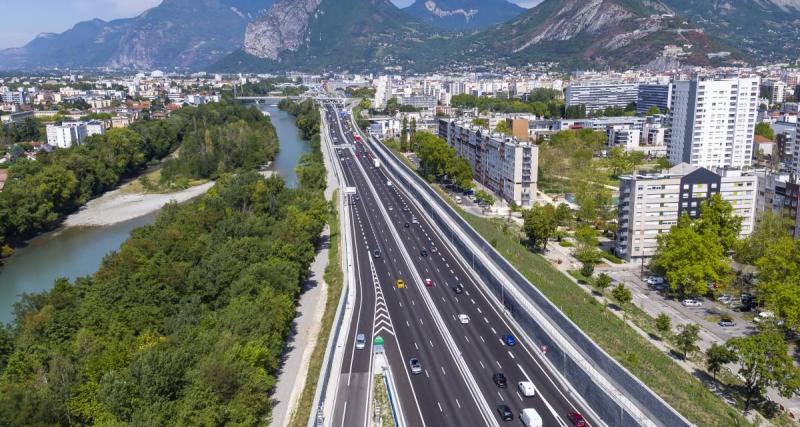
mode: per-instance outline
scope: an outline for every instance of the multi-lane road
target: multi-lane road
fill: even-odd
[[[331,424],[335,426],[362,426],[368,423],[374,357],[372,344],[376,335],[384,339],[384,353],[389,365],[402,418],[407,426],[475,426],[504,424],[497,410],[498,405],[507,405],[514,414],[514,424],[522,408],[535,408],[547,426],[569,426],[568,413],[578,412],[586,416],[592,425],[602,425],[601,421],[587,416],[587,409],[547,370],[530,343],[524,341],[502,311],[502,305],[485,292],[479,278],[464,262],[464,254],[457,254],[383,167],[375,167],[369,145],[355,140],[351,120],[341,117],[335,105],[325,106],[325,118],[345,182],[341,184],[356,190],[348,196],[347,207],[350,211],[356,296],[349,325],[342,326],[347,335],[336,391],[334,412]],[[524,397],[516,387],[519,381],[531,381],[536,387],[535,397]],[[408,363],[411,358],[418,359],[422,366],[422,373],[413,374]],[[508,387],[499,388],[493,378],[496,373],[504,373]],[[356,348],[356,337],[364,334],[366,344],[363,349]],[[510,334],[516,338],[517,344],[510,347],[503,339]],[[406,286],[397,287],[400,279]]]

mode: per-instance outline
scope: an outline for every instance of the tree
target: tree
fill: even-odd
[[[671,333],[672,327],[671,319],[667,314],[662,312],[657,316],[655,320],[656,328],[662,336],[666,336]]]
[[[535,204],[531,209],[524,212],[524,221],[523,230],[528,239],[529,244],[535,249],[546,250],[548,240],[554,236],[557,227],[555,218],[555,214],[551,205],[540,206]]]
[[[679,326],[679,332],[673,338],[675,346],[682,354],[683,359],[685,359],[691,354],[698,350],[697,342],[699,337],[699,326],[696,324],[685,324]]]
[[[793,328],[800,324],[800,242],[789,236],[785,236],[772,243],[763,256],[757,260],[756,265],[758,272],[758,280],[757,284],[758,296],[763,304],[774,311],[779,318],[783,319],[785,328]]]
[[[404,151],[410,151],[410,144],[408,136],[409,134],[409,126],[408,117],[404,116],[402,122],[401,137],[401,145]],[[407,144],[409,144],[409,150],[406,149]]]
[[[503,120],[499,121],[495,129],[496,131],[497,132],[506,135],[512,135],[512,130],[509,126],[507,122],[508,121]]]
[[[493,196],[487,192],[483,190],[477,190],[474,195],[476,200],[480,204],[490,206],[494,206],[495,200]]]
[[[724,365],[736,361],[736,354],[727,346],[714,343],[706,352],[706,366],[708,370],[712,375],[715,380]]]
[[[782,238],[787,236],[794,223],[791,219],[781,213],[775,213],[770,210],[765,210],[757,219],[754,231],[746,238],[738,241],[735,245],[735,257],[738,262],[746,264],[754,264],[757,260],[766,255],[770,247]]]
[[[761,122],[755,125],[755,135],[762,136],[774,142],[775,135],[774,131],[771,127],[769,123]]]
[[[489,127],[489,123],[487,119],[481,118],[475,118],[472,120],[472,124],[481,127],[487,128]]]
[[[742,228],[742,218],[736,214],[730,202],[724,200],[720,194],[716,193],[701,204],[699,218],[695,221],[694,226],[698,233],[717,239],[721,243],[725,253],[733,249]]]
[[[609,275],[605,273],[601,273],[596,277],[594,281],[594,285],[599,289],[602,294],[604,294],[606,289],[612,284],[612,279]]]
[[[617,303],[619,304],[620,308],[625,305],[632,301],[632,292],[621,283],[612,290],[612,296]]]
[[[616,146],[609,150],[608,157],[608,164],[614,177],[618,177],[624,174],[629,174],[634,172],[636,168],[644,162],[644,153],[640,151],[626,151],[622,146]]]
[[[679,218],[678,223],[671,228],[670,232],[658,236],[658,247],[652,262],[652,269],[667,278],[672,291],[682,295],[695,296],[707,292],[707,283],[723,283],[727,281],[731,272],[731,266],[724,254],[723,248],[716,236],[709,234],[701,234],[693,226],[688,216],[684,214]]]
[[[749,410],[751,404],[754,398],[761,397],[769,387],[776,387],[782,396],[791,397],[800,387],[800,374],[794,364],[782,335],[776,330],[768,328],[753,335],[734,338],[727,342],[727,346],[734,352],[737,361],[741,366],[738,373],[744,380],[745,398],[745,411]]]
[[[566,227],[570,226],[573,222],[573,218],[572,211],[566,203],[561,203],[556,207],[555,217],[557,224],[562,227]]]
[[[658,107],[654,106],[652,107],[651,107],[643,114],[646,116],[650,116],[662,114],[662,112]]]

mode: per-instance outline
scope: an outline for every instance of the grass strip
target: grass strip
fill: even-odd
[[[337,207],[339,194],[337,189],[333,195],[331,203],[332,207],[328,223],[330,230],[329,261],[323,276],[328,288],[324,314],[322,320],[318,339],[310,360],[305,384],[302,393],[288,425],[292,427],[305,427],[311,415],[314,397],[330,335],[332,326],[343,287],[343,273],[341,267],[341,257],[340,246],[341,234]]]

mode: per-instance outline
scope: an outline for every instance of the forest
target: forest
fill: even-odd
[[[118,251],[106,256],[97,274],[74,281],[58,280],[51,291],[25,296],[15,306],[15,323],[0,330],[0,426],[40,425],[262,425],[270,414],[269,390],[274,386],[286,337],[290,330],[300,285],[315,254],[315,243],[325,223],[328,207],[319,190],[287,188],[279,175],[266,179],[254,172],[222,175],[207,194],[193,203],[166,205],[153,225],[136,229]]]
[[[9,170],[9,178],[0,196],[0,246],[4,257],[11,253],[11,248],[42,232],[54,229],[65,216],[77,210],[91,199],[117,186],[124,180],[140,173],[146,166],[156,163],[177,150],[179,155],[167,161],[161,179],[174,180],[181,177],[196,178],[215,178],[225,173],[245,168],[250,169],[274,159],[278,149],[277,137],[271,122],[256,109],[227,103],[180,109],[163,121],[146,120],[134,123],[128,129],[111,129],[103,135],[92,136],[82,145],[40,154],[36,161],[18,160]]]

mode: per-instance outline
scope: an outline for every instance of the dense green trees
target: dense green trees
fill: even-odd
[[[443,178],[446,175],[459,189],[468,189],[473,187],[472,176],[472,169],[467,160],[457,156],[455,150],[451,147],[442,139],[428,132],[416,132],[411,139],[411,144],[419,158],[420,164],[420,174],[430,180]]]
[[[283,347],[294,314],[301,281],[314,256],[314,243],[322,229],[328,208],[319,190],[287,189],[279,175],[267,180],[252,172],[222,176],[208,194],[192,204],[166,206],[153,225],[137,229],[119,251],[107,256],[97,274],[71,283],[60,279],[49,292],[26,296],[16,306],[16,321],[10,330],[0,329],[0,426],[36,425],[260,425],[269,414],[269,391],[273,387]]]
[[[557,90],[547,89],[537,89],[529,94],[526,101],[522,101],[518,99],[511,99],[499,97],[477,96],[466,94],[457,95],[452,97],[451,102],[452,106],[460,108],[476,108],[481,112],[516,113],[526,113],[551,118],[559,118],[565,115],[564,103],[561,92]]]
[[[249,169],[273,159],[278,147],[276,134],[268,118],[255,109],[232,104],[210,104],[195,108],[186,108],[175,112],[168,120],[137,122],[127,129],[111,129],[106,134],[91,137],[82,145],[40,154],[36,162],[20,160],[10,168],[8,181],[0,195],[0,247],[5,242],[17,244],[38,233],[55,227],[63,216],[75,210],[92,198],[118,185],[123,179],[135,175],[150,162],[161,159],[180,146],[180,154],[165,165],[162,175],[163,180],[174,180],[180,177],[197,178],[211,178],[243,168]]]
[[[546,250],[548,239],[554,237],[558,226],[555,209],[551,204],[545,205],[535,205],[529,210],[523,212],[524,221],[523,230],[528,239],[528,244],[534,249]]]
[[[774,140],[775,136],[774,130],[771,127],[769,123],[761,122],[755,125],[755,135],[762,136],[770,140]]]

